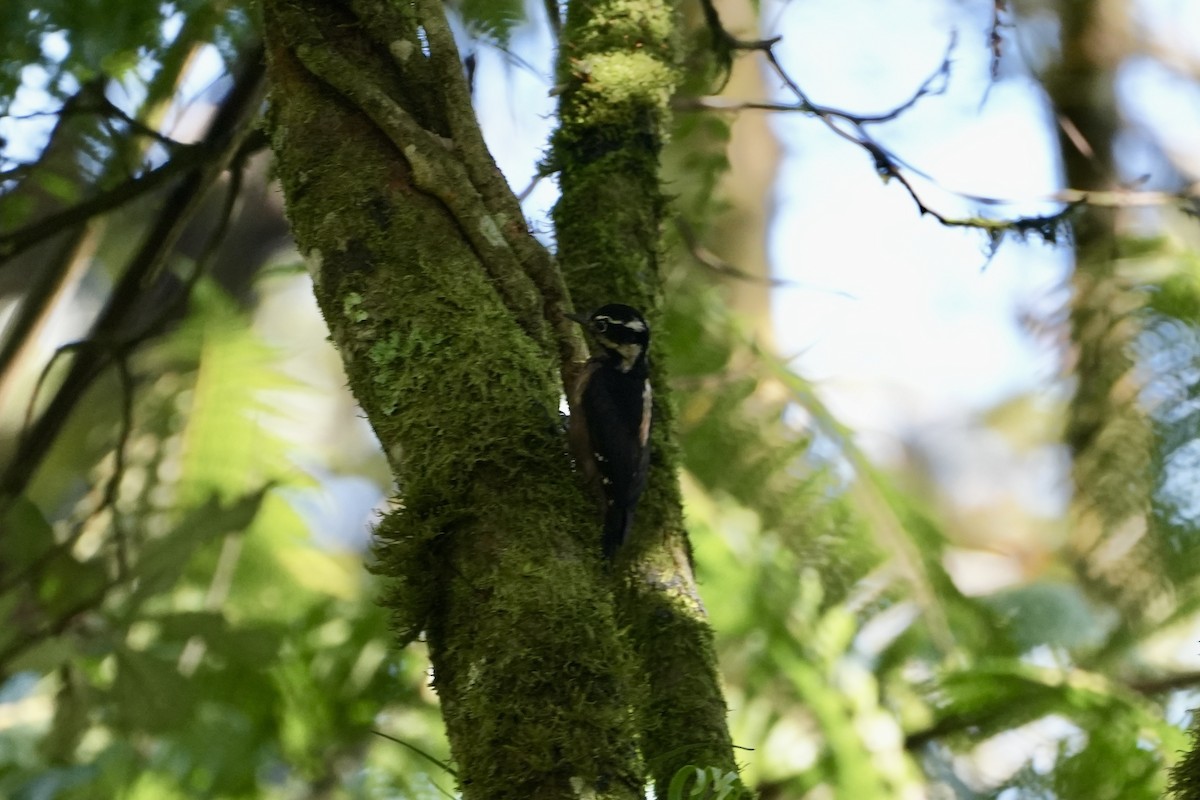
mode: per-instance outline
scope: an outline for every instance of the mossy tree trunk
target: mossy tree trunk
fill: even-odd
[[[563,31],[557,78],[562,94],[552,160],[560,175],[561,198],[554,211],[560,265],[578,305],[591,308],[611,300],[644,308],[654,330],[660,289],[660,235],[666,202],[659,180],[659,159],[668,122],[669,101],[677,79],[679,25],[672,3],[661,0],[591,0],[569,4]],[[650,479],[627,554],[629,563],[616,594],[619,621],[627,629],[637,663],[649,686],[638,717],[642,746],[659,797],[666,797],[671,777],[688,764],[717,767],[725,773],[736,769],[725,719],[726,709],[719,685],[711,634],[693,577],[677,479],[678,463],[664,362],[651,340],[655,424]]]
[[[648,763],[664,798],[669,778],[684,764],[734,768],[709,633],[692,579],[682,524],[668,403],[660,399],[652,483],[633,546],[612,573],[599,562],[599,521],[570,465],[558,409],[564,385],[585,353],[566,318],[569,284],[582,308],[610,299],[654,309],[662,199],[656,161],[674,76],[674,14],[663,2],[574,3],[563,31],[563,123],[555,148],[564,194],[556,216],[563,269],[529,234],[518,204],[483,145],[449,27],[438,0],[394,4],[381,0],[262,0],[271,93],[270,131],[293,230],[313,274],[315,292],[355,393],[385,449],[401,490],[401,505],[379,526],[380,569],[392,579],[388,603],[402,644],[425,630],[461,790],[466,798],[641,797]]]

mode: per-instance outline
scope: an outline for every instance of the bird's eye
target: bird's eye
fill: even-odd
[[[602,333],[606,331],[607,327],[607,322],[603,320],[595,320],[593,323],[593,329],[598,332]]]

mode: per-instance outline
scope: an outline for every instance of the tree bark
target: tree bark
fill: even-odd
[[[636,577],[623,583],[613,603],[613,580],[599,560],[599,520],[571,467],[558,410],[562,389],[584,357],[576,329],[565,317],[568,284],[588,307],[609,298],[653,308],[663,199],[656,173],[660,131],[673,80],[673,12],[666,4],[573,4],[563,34],[563,124],[555,147],[564,191],[557,218],[563,271],[529,233],[518,204],[483,144],[444,10],[437,0],[398,6],[378,0],[263,0],[271,95],[270,131],[293,231],[312,271],[315,293],[356,395],[382,444],[401,489],[401,506],[385,517],[378,531],[379,570],[391,579],[388,603],[401,644],[425,630],[461,791],[469,798],[642,797],[647,759],[664,798],[670,777],[685,763],[734,769],[710,635],[692,582],[680,507],[669,406],[660,400],[652,484],[641,517]]]
[[[677,10],[670,0],[591,0],[569,4],[563,31],[558,70],[560,128],[554,137],[552,163],[560,174],[561,198],[554,210],[559,261],[574,298],[582,307],[593,308],[608,302],[622,302],[643,309],[655,329],[662,276],[660,270],[661,230],[667,203],[660,183],[659,160],[669,122],[669,101],[676,86],[680,49]],[[635,659],[647,685],[638,717],[642,748],[659,797],[666,797],[673,777],[690,764],[732,773],[736,768],[718,676],[711,630],[694,580],[678,482],[679,456],[664,360],[651,339],[654,425],[649,483],[630,542],[626,545],[616,600],[619,620],[629,633]]]
[[[402,642],[425,629],[460,788],[466,798],[640,797],[641,783],[616,628],[591,539],[591,511],[571,472],[559,427],[560,357],[575,345],[555,335],[555,298],[550,258],[528,233],[518,205],[482,146],[458,58],[439,2],[417,2],[415,14],[383,2],[340,3],[267,1],[264,5],[271,82],[271,132],[294,233],[311,266],[317,298],[346,365],[350,383],[382,443],[402,490],[402,503],[380,526],[381,570],[395,580],[389,603]]]

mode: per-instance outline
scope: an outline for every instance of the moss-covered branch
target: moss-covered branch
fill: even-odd
[[[595,307],[606,302],[624,302],[645,309],[654,328],[660,285],[660,236],[666,202],[659,175],[659,160],[667,128],[670,98],[676,88],[679,51],[677,12],[670,0],[573,0],[568,6],[559,59],[560,127],[555,136],[552,161],[560,176],[561,198],[554,211],[560,262],[572,294],[580,307]],[[639,715],[643,751],[660,797],[666,797],[671,778],[686,765],[735,770],[710,630],[693,580],[677,476],[679,464],[663,358],[654,358],[655,420],[651,476],[627,553],[629,569],[623,572],[617,590],[618,617],[626,627],[647,687]]]
[[[393,6],[313,0],[263,0],[271,84],[271,135],[293,231],[312,268],[318,301],[344,361],[351,386],[380,438],[400,485],[403,504],[380,525],[381,570],[394,580],[390,603],[402,641],[425,629],[460,786],[465,798],[640,797],[641,775],[617,628],[594,551],[592,514],[566,458],[558,412],[561,354],[567,351],[545,311],[551,305],[533,276],[552,262],[529,235],[511,197],[497,208],[503,182],[461,128],[470,113],[463,90],[446,91],[444,54],[426,56],[417,32],[424,31],[432,48],[441,17],[410,18]],[[438,6],[417,4],[420,14],[442,13]],[[379,19],[358,17],[375,9]]]

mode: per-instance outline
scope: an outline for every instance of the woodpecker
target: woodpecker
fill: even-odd
[[[569,431],[576,458],[590,483],[599,485],[604,500],[603,555],[610,561],[629,535],[636,506],[645,487],[649,461],[649,438],[652,416],[652,394],[649,379],[648,349],[650,333],[646,320],[636,309],[624,304],[607,304],[589,314],[569,314],[569,318],[582,325],[598,347],[598,352],[586,363],[572,392]]]

